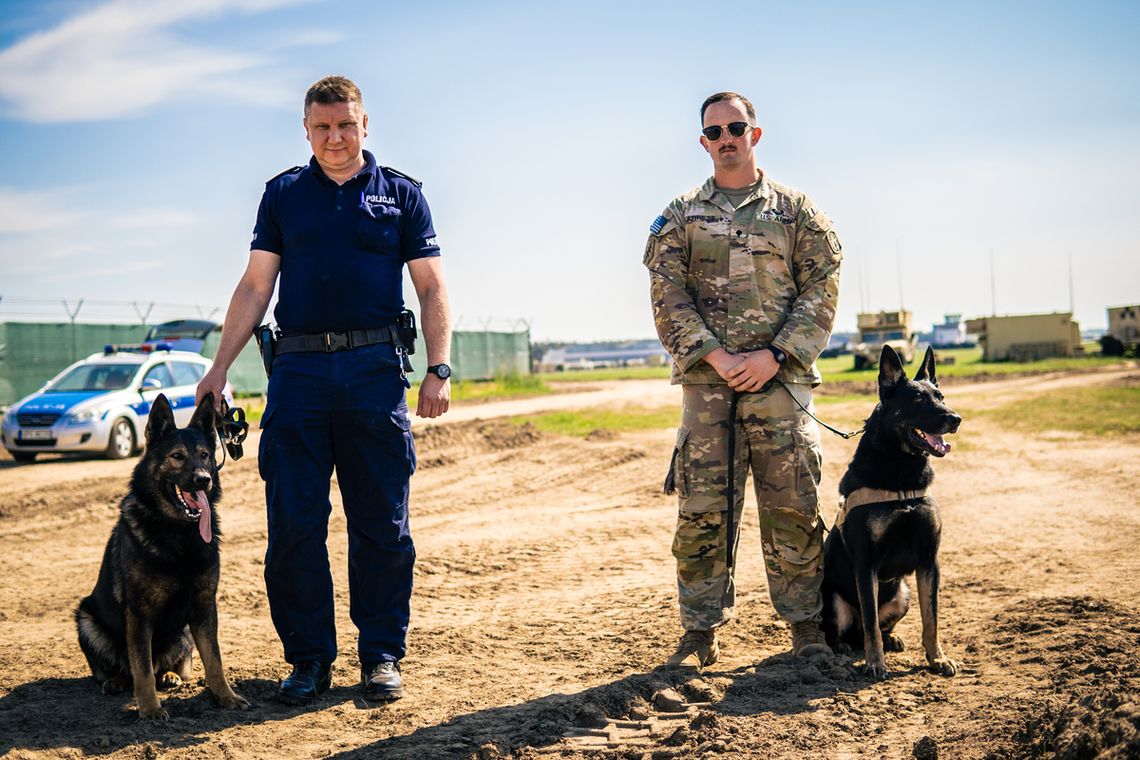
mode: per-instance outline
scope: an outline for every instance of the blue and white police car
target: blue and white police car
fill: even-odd
[[[162,392],[170,400],[178,426],[186,426],[194,412],[196,385],[213,362],[194,352],[171,350],[168,344],[144,344],[134,346],[107,346],[104,351],[69,366],[38,391],[13,404],[0,420],[0,441],[17,461],[31,463],[39,453],[68,452],[101,452],[110,459],[128,458],[140,448],[152,402]],[[227,385],[226,402],[233,405],[232,393]]]

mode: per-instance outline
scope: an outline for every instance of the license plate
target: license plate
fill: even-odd
[[[24,441],[31,440],[52,440],[53,435],[51,430],[22,430],[20,433],[19,439]]]

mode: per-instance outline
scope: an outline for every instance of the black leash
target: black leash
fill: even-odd
[[[847,432],[841,431],[834,427],[824,422],[817,417],[809,410],[801,404],[783,382],[779,380],[774,380],[784,389],[796,404],[802,410],[823,427],[845,439],[849,439],[864,432],[865,430],[865,425],[856,431]]]
[[[728,449],[728,475],[727,494],[728,510],[726,527],[727,531],[726,564],[730,571],[734,567],[736,535],[735,494],[736,422],[738,402],[741,392],[732,389],[729,412]],[[824,428],[845,439],[849,439],[864,432],[865,425],[856,431],[844,432],[822,421],[798,400],[782,381],[773,378],[772,382],[778,383],[788,394],[798,407]],[[820,519],[826,533],[831,531],[820,514]],[[770,383],[762,387],[758,392],[762,393],[770,387]]]
[[[736,542],[735,509],[735,490],[736,422],[737,408],[740,392],[732,389],[729,412],[728,451],[729,456],[728,467],[727,502],[728,500],[727,529],[726,564],[730,573],[734,566],[734,546]]]
[[[246,421],[244,409],[236,406],[230,408],[223,398],[222,403],[222,414],[217,416],[216,429],[220,440],[223,444],[222,461],[217,467],[220,472],[226,461],[226,453],[228,450],[230,458],[236,461],[242,458],[244,452],[242,446],[248,434],[249,426]]]

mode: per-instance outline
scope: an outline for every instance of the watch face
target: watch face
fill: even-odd
[[[451,368],[446,364],[440,364],[433,368],[433,372],[441,379],[448,379],[451,375]]]

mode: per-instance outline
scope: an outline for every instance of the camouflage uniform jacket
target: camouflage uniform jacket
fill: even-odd
[[[785,382],[817,384],[822,380],[814,362],[829,340],[837,304],[842,246],[829,218],[803,194],[764,177],[759,186],[735,211],[729,199],[716,189],[713,179],[674,200],[653,223],[643,260],[650,273],[654,317],[660,340],[673,359],[673,384],[717,384],[725,382],[702,358],[719,346],[733,353],[762,349],[771,344],[783,350],[789,358],[775,377]]]

